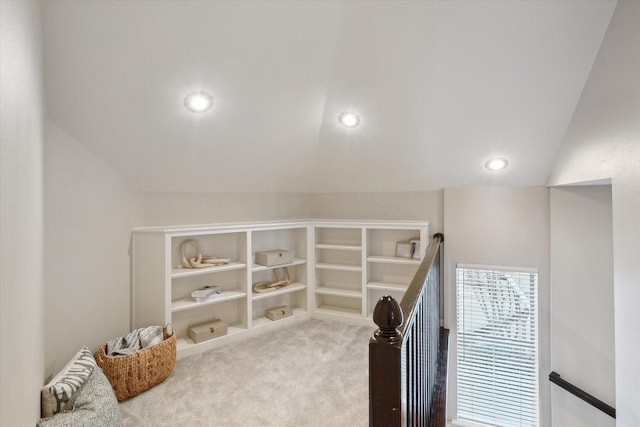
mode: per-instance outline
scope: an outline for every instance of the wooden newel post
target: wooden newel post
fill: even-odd
[[[403,320],[403,313],[397,301],[391,296],[386,295],[380,298],[373,311],[373,321],[378,327],[372,338],[377,342],[386,342],[388,343],[402,340],[402,336],[397,328],[402,325]]]
[[[370,398],[369,425],[389,427],[400,426],[403,420],[402,409],[401,383],[402,371],[401,349],[402,335],[398,328],[403,324],[403,313],[397,301],[392,296],[383,296],[374,307],[373,319],[378,328],[370,339],[369,350],[370,378]]]

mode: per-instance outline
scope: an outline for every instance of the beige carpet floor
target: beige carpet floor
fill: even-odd
[[[245,426],[368,426],[368,340],[373,332],[373,328],[314,320],[309,320],[177,361],[175,370],[165,382],[139,395],[120,404],[126,426]]]

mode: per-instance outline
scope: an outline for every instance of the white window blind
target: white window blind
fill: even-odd
[[[458,264],[456,269],[457,321],[457,415],[459,419],[499,426],[538,426],[538,379],[537,270]]]

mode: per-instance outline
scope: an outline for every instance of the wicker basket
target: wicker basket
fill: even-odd
[[[175,365],[176,357],[176,340],[174,332],[169,335],[166,326],[163,330],[164,340],[159,343],[124,356],[107,356],[106,351],[106,344],[102,345],[95,353],[96,363],[101,367],[112,386],[118,401],[133,397],[165,380],[171,373]]]

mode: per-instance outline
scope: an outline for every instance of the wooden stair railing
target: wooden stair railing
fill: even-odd
[[[382,297],[374,309],[373,318],[378,328],[370,340],[369,349],[370,379],[370,426],[377,427],[415,426],[444,427],[446,411],[446,387],[448,344],[448,330],[442,328],[440,311],[441,279],[440,258],[444,236],[438,232],[431,240],[428,251],[400,304],[390,296]]]
[[[615,419],[616,417],[616,409],[576,386],[561,378],[559,374],[553,371],[549,375],[549,380],[553,383],[566,390],[572,394],[605,413]]]

